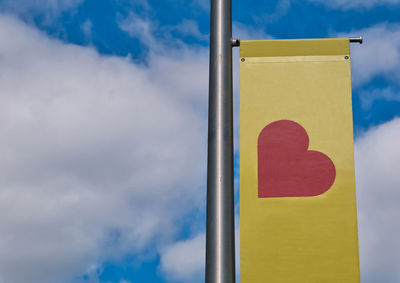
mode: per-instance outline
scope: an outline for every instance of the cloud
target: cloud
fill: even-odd
[[[270,23],[274,22],[278,20],[284,16],[288,13],[291,7],[291,4],[292,0],[281,0],[279,1],[278,1],[276,6],[273,12],[271,13],[266,13],[261,15],[260,19],[261,22],[266,23],[264,22]]]
[[[257,28],[250,26],[244,24],[239,22],[233,22],[232,29],[233,38],[238,38],[242,40],[253,40],[268,39],[272,39],[271,35],[266,34],[263,28]]]
[[[166,274],[166,278],[184,282],[204,282],[205,245],[205,233],[201,233],[193,238],[186,240],[179,241],[172,245],[167,247],[161,254],[161,270]]]
[[[311,2],[317,3],[325,5],[330,8],[337,9],[345,10],[356,9],[370,9],[376,6],[391,5],[396,5],[400,4],[400,0],[308,0]]]
[[[161,46],[160,42],[155,38],[154,34],[156,31],[156,27],[153,22],[144,18],[138,14],[131,12],[127,17],[119,21],[119,26],[122,30],[126,32],[131,36],[137,38],[144,44],[147,46],[151,46],[154,49],[159,49]]]
[[[371,283],[378,282],[393,283],[400,282],[400,272],[398,268],[400,264],[400,246],[397,241],[400,233],[400,209],[399,205],[400,193],[400,149],[398,143],[400,139],[400,119],[398,118],[370,130],[357,140],[355,146],[356,173],[359,231],[361,270],[363,283]]]
[[[160,54],[150,53],[146,64],[134,64],[130,59],[99,55],[95,50],[53,40],[12,17],[0,16],[0,118],[3,122],[0,126],[0,227],[0,281],[13,283],[26,282],[64,282],[97,268],[106,260],[117,260],[125,255],[163,246],[174,240],[185,222],[183,216],[202,209],[205,191],[207,79],[208,61],[207,50],[199,48],[194,50],[185,48]]]
[[[201,33],[199,29],[198,24],[196,21],[189,19],[183,19],[182,22],[176,25],[170,25],[160,26],[154,21],[147,16],[131,12],[128,16],[120,19],[119,24],[120,29],[128,33],[132,37],[139,39],[144,46],[151,49],[152,52],[159,53],[165,53],[167,47],[173,47],[176,49],[188,48],[182,39],[182,37],[190,37],[203,44],[208,41],[210,35]],[[193,42],[192,43],[191,49],[197,49]],[[172,50],[167,48],[169,52]]]
[[[400,91],[395,89],[392,87],[381,88],[373,88],[365,90],[362,90],[359,94],[361,98],[362,106],[365,109],[370,109],[370,108],[375,100],[380,100],[382,99],[390,101],[400,101]]]
[[[90,41],[92,37],[93,28],[93,24],[91,20],[87,19],[81,26],[81,29],[87,40]]]
[[[400,67],[400,24],[392,24],[382,23],[368,28],[358,30],[354,30],[349,33],[341,33],[336,35],[339,37],[345,37],[358,35],[362,35],[364,39],[363,45],[351,44],[352,58],[353,84],[356,88],[369,82],[375,78],[382,77],[390,82],[398,84],[400,77],[399,73]]]
[[[206,34],[202,34],[199,29],[198,24],[196,21],[189,19],[183,19],[181,23],[175,26],[171,27],[171,31],[175,31],[184,36],[190,36],[200,41],[208,41],[210,35]]]

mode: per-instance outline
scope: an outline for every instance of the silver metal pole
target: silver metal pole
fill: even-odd
[[[233,153],[233,122],[232,91],[232,49],[233,41],[231,41],[232,33],[232,7],[231,0],[211,0],[210,60],[209,87],[209,113],[208,136],[208,164],[207,187],[207,213],[206,248],[206,283],[235,283],[235,276],[234,198]]]

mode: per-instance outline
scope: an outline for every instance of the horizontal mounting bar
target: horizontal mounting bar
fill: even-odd
[[[350,43],[357,43],[362,44],[363,42],[363,37],[361,36],[357,37],[350,37],[349,39]]]
[[[363,42],[363,37],[361,36],[357,37],[349,37],[349,42],[352,43],[357,43],[362,44]],[[232,48],[233,47],[239,47],[240,45],[240,39],[231,39]]]

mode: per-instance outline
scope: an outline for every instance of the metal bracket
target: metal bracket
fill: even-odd
[[[363,37],[361,36],[357,37],[350,37],[349,39],[350,43],[357,43],[362,44],[363,42]]]
[[[233,47],[239,47],[240,45],[240,39],[231,39],[232,48]]]

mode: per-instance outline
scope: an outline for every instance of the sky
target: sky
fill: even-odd
[[[208,74],[209,21],[210,3],[206,0],[0,0],[0,198],[0,283],[59,283],[108,282],[125,283],[204,282]],[[351,44],[352,64],[353,111],[361,273],[362,283],[400,283],[400,246],[397,239],[400,234],[400,146],[400,4],[400,0],[289,0],[253,1],[233,0],[233,36],[242,39],[269,39],[342,37],[363,35],[364,45]],[[238,187],[239,177],[238,134],[238,48],[234,48],[234,70],[236,237],[239,243]]]

